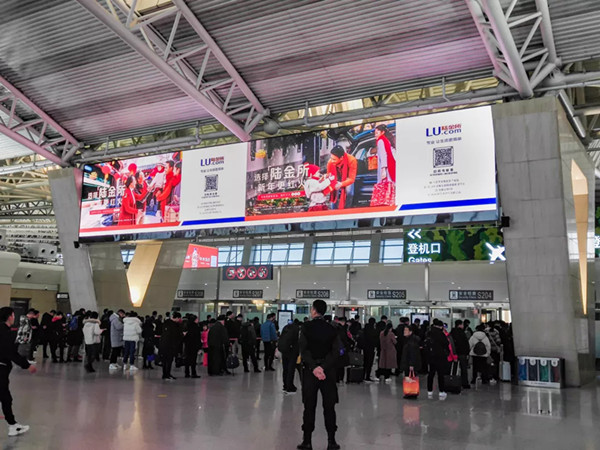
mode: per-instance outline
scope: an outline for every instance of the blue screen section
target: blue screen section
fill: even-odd
[[[221,223],[225,223],[244,222],[246,218],[242,217],[234,217],[232,218],[223,218],[203,220],[194,220],[182,222],[180,226],[195,225],[216,224]]]
[[[408,204],[402,205],[399,209],[399,211],[417,210],[430,209],[445,208],[449,208],[467,206],[495,205],[497,201],[495,197],[490,198],[474,199],[452,201],[432,202],[424,203]]]

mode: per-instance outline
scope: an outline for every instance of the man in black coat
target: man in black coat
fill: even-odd
[[[328,450],[336,450],[340,448],[335,439],[335,434],[337,430],[335,404],[339,402],[336,380],[336,362],[339,357],[340,345],[338,331],[330,324],[325,321],[323,317],[327,309],[327,304],[322,300],[314,300],[311,310],[312,320],[303,324],[300,335],[300,349],[304,372],[302,379],[302,390],[304,407],[303,420],[303,442],[296,447],[301,450],[312,450],[312,433],[315,427],[315,417],[318,395],[321,391],[326,430],[328,434]]]
[[[52,323],[52,320],[57,311],[52,310],[43,314],[41,321],[42,332],[41,335],[42,342],[41,342],[43,350],[43,358],[46,359],[49,357],[47,351],[50,341],[50,327]]]
[[[366,382],[375,382],[371,377],[372,368],[374,363],[375,355],[375,351],[378,347],[380,342],[379,335],[376,329],[376,318],[370,317],[362,332],[362,342],[364,357],[364,378]]]
[[[201,378],[197,373],[196,362],[198,353],[201,347],[201,330],[199,326],[197,316],[190,314],[187,321],[187,329],[183,340],[184,344],[185,364],[185,378]]]
[[[255,373],[259,373],[262,371],[258,368],[258,364],[255,347],[257,344],[257,337],[254,322],[248,320],[242,324],[240,334],[240,339],[239,341],[242,348],[242,356],[244,372],[249,372],[248,363],[248,359],[251,359]]]
[[[208,337],[208,374],[212,376],[219,376],[228,373],[226,366],[226,357],[229,344],[229,338],[225,324],[225,315],[219,315],[217,320],[209,330]]]
[[[28,363],[27,359],[20,355],[17,350],[11,331],[15,319],[14,310],[9,307],[2,307],[0,310],[0,400],[4,417],[9,426],[9,436],[16,436],[24,433],[29,430],[29,426],[18,424],[14,416],[12,409],[12,403],[13,399],[9,389],[9,377],[12,367],[13,362],[22,368],[27,370],[32,374],[36,373],[36,367]]]
[[[162,380],[175,380],[176,378],[171,375],[171,369],[173,361],[179,350],[183,339],[183,335],[181,314],[178,312],[173,312],[172,318],[165,320],[160,341],[160,351],[163,367],[163,371]]]
[[[294,379],[296,363],[299,353],[299,339],[300,325],[298,321],[294,321],[293,323],[286,325],[282,331],[278,344],[278,348],[282,355],[283,377],[283,391],[287,394],[294,394],[297,390],[294,384]]]
[[[444,324],[438,319],[434,319],[430,332],[427,352],[430,368],[427,380],[428,397],[432,399],[433,393],[433,383],[436,373],[438,378],[439,396],[440,400],[444,400],[446,396],[444,381],[444,376],[448,374],[448,356],[450,352],[449,341],[442,329]]]
[[[462,320],[455,320],[455,327],[450,333],[455,345],[455,349],[458,359],[458,365],[454,365],[455,369],[453,375],[457,374],[458,367],[460,365],[462,389],[470,389],[467,370],[468,370],[468,361],[470,350],[469,341],[464,330],[464,324]]]

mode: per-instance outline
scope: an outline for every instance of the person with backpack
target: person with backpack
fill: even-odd
[[[438,379],[439,397],[442,401],[446,399],[447,395],[445,391],[444,377],[448,372],[448,358],[450,355],[450,343],[443,330],[443,323],[438,319],[434,319],[429,333],[427,349],[427,355],[429,366],[429,371],[427,381],[428,398],[433,398],[433,387],[434,379],[436,375]]]
[[[486,334],[484,325],[481,324],[477,326],[475,331],[469,341],[470,349],[470,354],[473,358],[473,372],[471,384],[475,384],[478,373],[481,375],[482,384],[488,384],[488,367],[487,360],[491,353],[491,344]]]
[[[485,325],[486,329],[485,330],[491,345],[491,351],[490,355],[492,364],[490,375],[491,381],[490,379],[491,384],[496,384],[499,379],[500,360],[501,356],[502,348],[502,342],[501,337],[499,331],[495,327],[495,322],[491,322]]]
[[[67,327],[67,339],[68,349],[66,362],[82,362],[82,359],[79,354],[79,351],[84,339],[83,330],[84,310],[78,310],[72,316]]]
[[[297,390],[294,384],[294,379],[297,359],[300,351],[299,348],[299,339],[300,325],[298,321],[294,321],[284,327],[278,342],[278,348],[282,356],[283,376],[283,390],[284,394],[295,394]]]
[[[256,329],[253,321],[248,320],[242,324],[240,331],[240,338],[239,342],[242,349],[242,360],[245,374],[246,373],[250,372],[248,365],[248,360],[250,357],[255,373],[260,373],[261,371],[258,366],[258,364],[255,347],[257,343]]]

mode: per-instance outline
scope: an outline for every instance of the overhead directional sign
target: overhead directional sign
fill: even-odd
[[[414,240],[417,239],[422,239],[421,234],[421,229],[413,229],[408,232],[408,236],[409,238]]]

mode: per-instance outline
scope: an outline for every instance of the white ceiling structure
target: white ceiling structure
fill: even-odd
[[[44,176],[48,167],[188,146],[209,138],[248,139],[262,134],[267,122],[283,131],[297,131],[325,124],[439,108],[564,92],[564,100],[572,104],[572,123],[591,147],[596,146],[599,131],[600,39],[600,2],[594,0],[421,0],[417,1],[373,0],[365,3],[352,0],[254,0],[248,1],[192,0],[4,0],[0,6],[0,160],[0,227],[35,223],[52,226],[51,200]]]

